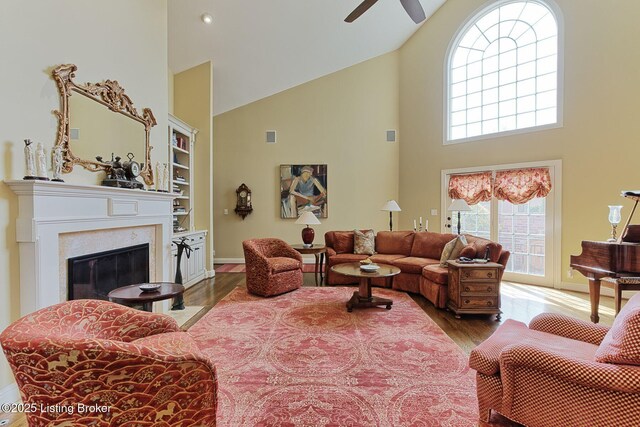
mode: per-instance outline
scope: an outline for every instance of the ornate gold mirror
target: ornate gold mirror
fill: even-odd
[[[126,160],[128,153],[132,154],[142,167],[139,175],[147,185],[153,185],[153,171],[150,158],[150,129],[158,123],[149,108],[144,108],[140,114],[123,88],[114,80],[108,80],[98,83],[79,84],[73,81],[77,67],[72,64],[64,64],[55,68],[52,73],[59,90],[61,102],[61,111],[53,111],[59,121],[58,131],[55,145],[63,148],[63,173],[70,173],[76,164],[95,172],[102,171],[109,172],[111,168],[110,162],[112,153]],[[73,147],[71,147],[71,129],[74,129]],[[73,97],[75,93],[82,95]],[[144,129],[140,128],[139,124],[143,125]],[[114,115],[109,112],[120,113]]]

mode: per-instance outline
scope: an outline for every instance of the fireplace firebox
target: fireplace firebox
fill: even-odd
[[[108,300],[107,296],[110,291],[119,287],[139,283],[149,282],[149,243],[109,251],[85,255],[68,259],[68,299],[93,299]]]

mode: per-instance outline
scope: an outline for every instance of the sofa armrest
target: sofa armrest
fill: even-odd
[[[333,248],[329,247],[327,247],[326,250],[326,254],[327,258],[331,257],[336,255],[337,253]]]
[[[536,372],[540,375],[549,375],[571,383],[594,389],[605,391],[614,391],[628,393],[640,393],[640,366],[620,365],[594,362],[581,359],[573,359],[552,351],[537,343],[529,343],[525,344],[514,344],[504,348],[500,357],[500,367],[502,382],[505,392],[505,396],[514,394],[518,386],[515,382],[516,377],[515,373],[519,369]]]
[[[609,327],[588,322],[564,315],[548,313],[543,313],[533,318],[529,325],[530,329],[544,332],[564,337],[597,345],[599,345],[608,331]]]

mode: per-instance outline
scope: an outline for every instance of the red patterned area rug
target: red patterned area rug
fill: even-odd
[[[321,288],[305,287],[271,299],[252,296],[245,289],[237,288],[218,304],[188,331],[217,366],[219,384],[218,401],[218,426],[476,426],[478,418],[474,376],[467,366],[467,356],[419,307],[407,294],[387,289],[374,288],[374,294],[394,300],[393,309],[375,308],[346,310],[345,303],[352,295],[354,288],[340,287]]]
[[[245,264],[223,264],[216,267],[215,271],[219,273],[246,273],[246,268]],[[303,273],[315,273],[315,264],[309,264],[305,263],[303,266]]]

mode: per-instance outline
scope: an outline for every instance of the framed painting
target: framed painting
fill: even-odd
[[[327,164],[302,164],[300,165],[280,165],[280,193],[281,201],[280,205],[281,213],[281,218],[297,218],[305,212],[309,211],[319,218],[328,218]]]

